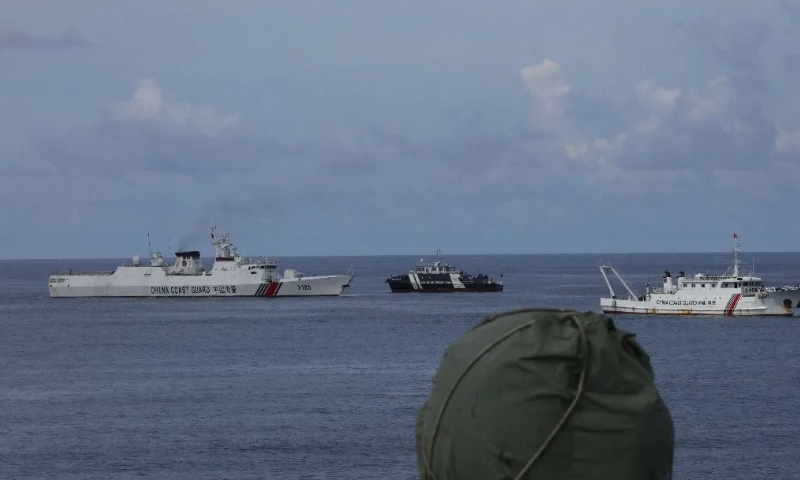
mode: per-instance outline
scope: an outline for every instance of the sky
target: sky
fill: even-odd
[[[800,251],[800,0],[616,1],[329,1],[33,1],[0,0],[0,258],[67,258],[122,257],[147,253],[147,233],[155,249],[194,248],[210,254],[209,229],[213,222],[248,255],[360,255],[446,253],[692,252],[729,250],[735,229],[745,251]]]

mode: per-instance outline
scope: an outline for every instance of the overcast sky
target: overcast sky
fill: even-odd
[[[209,252],[208,228],[211,222],[233,233],[242,253],[284,255],[335,254],[488,253],[679,251],[725,251],[737,224],[745,251],[800,251],[800,1],[497,1],[205,1],[138,2],[0,0],[0,258],[116,257],[147,253],[147,231],[158,248],[185,246]]]

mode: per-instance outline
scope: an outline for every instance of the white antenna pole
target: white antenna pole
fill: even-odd
[[[734,257],[734,264],[733,277],[740,277],[740,262],[739,258],[740,246],[738,239],[738,234],[736,231],[733,233],[734,245],[733,251]]]

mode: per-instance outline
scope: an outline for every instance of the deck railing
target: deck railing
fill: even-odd
[[[277,263],[274,257],[244,257],[240,260],[242,265],[260,265],[277,266]]]
[[[57,271],[51,272],[50,276],[107,276],[112,275],[115,271],[102,271],[80,270],[63,270],[61,271]]]

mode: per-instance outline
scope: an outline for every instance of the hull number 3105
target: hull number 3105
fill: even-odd
[[[297,287],[299,291],[309,291],[311,290],[311,286],[306,284],[298,284]]]

